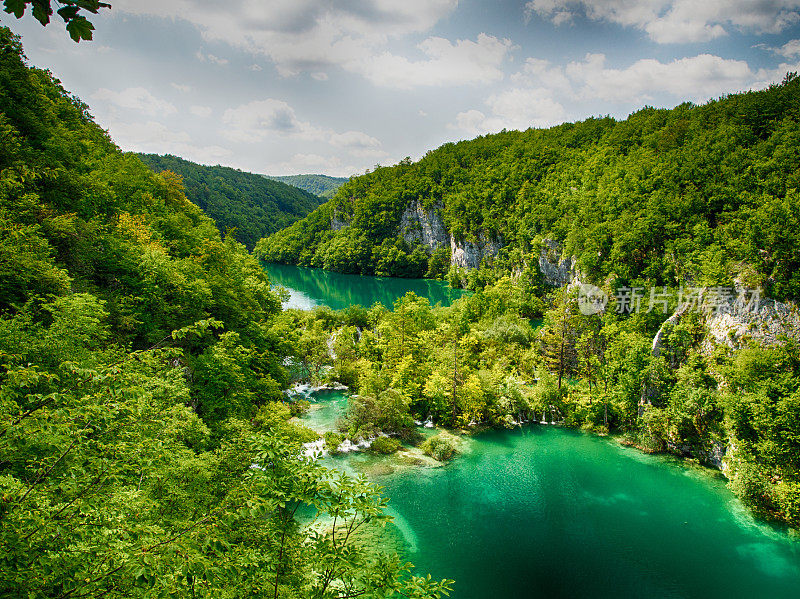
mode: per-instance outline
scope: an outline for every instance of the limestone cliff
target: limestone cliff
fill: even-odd
[[[555,286],[563,286],[573,283],[577,277],[576,262],[573,257],[564,257],[561,244],[553,240],[548,239],[544,239],[540,248],[539,265],[539,269],[543,279],[547,284]]]
[[[492,258],[496,256],[502,246],[502,239],[493,239],[481,234],[476,242],[456,239],[447,229],[441,217],[443,208],[442,204],[436,204],[429,208],[425,208],[420,202],[415,200],[408,205],[402,214],[398,234],[403,237],[406,242],[413,245],[418,243],[425,247],[430,253],[442,247],[449,247],[451,254],[451,264],[466,269],[477,269],[485,258]]]

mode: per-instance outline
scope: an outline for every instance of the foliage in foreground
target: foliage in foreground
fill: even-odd
[[[300,457],[299,443],[317,434],[289,421],[291,410],[281,402],[288,379],[282,362],[293,351],[291,335],[281,327],[280,304],[258,262],[230,236],[222,240],[214,223],[187,199],[175,174],[153,174],[136,156],[122,153],[92,120],[85,105],[62,89],[48,72],[26,67],[18,37],[0,28],[0,548],[0,597],[84,597],[331,598],[352,597],[439,597],[450,583],[415,577],[407,564],[367,542],[361,530],[385,524],[384,501],[373,486],[326,470]]]

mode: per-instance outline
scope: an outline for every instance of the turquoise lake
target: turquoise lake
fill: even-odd
[[[663,456],[650,456],[609,439],[553,426],[532,425],[512,430],[483,433],[469,440],[467,452],[441,468],[400,466],[397,459],[358,454],[326,459],[327,464],[350,471],[367,473],[388,496],[403,557],[414,563],[419,573],[456,580],[454,599],[577,598],[800,598],[800,543],[779,529],[755,520],[727,488],[725,479],[719,473]],[[315,394],[316,408],[304,419],[318,431],[332,426],[346,405],[346,397],[338,391]],[[319,294],[325,285],[342,280],[321,271],[302,274],[319,280],[313,286],[296,290]],[[341,302],[353,291],[341,289],[334,296]],[[382,286],[385,280],[373,279],[363,284]],[[318,302],[333,302],[332,298],[322,295]]]
[[[429,299],[432,304],[440,303],[446,307],[466,292],[463,290],[450,288],[446,282],[426,279],[407,279],[384,277],[370,277],[336,273],[319,269],[269,263],[262,264],[268,274],[271,284],[283,287],[290,293],[289,301],[284,303],[284,308],[310,309],[324,305],[336,309],[343,309],[356,303],[368,308],[378,301],[390,309],[395,300],[410,291]]]

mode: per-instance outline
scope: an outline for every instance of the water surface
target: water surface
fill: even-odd
[[[395,300],[411,291],[422,297],[427,297],[432,305],[438,303],[447,306],[466,292],[463,290],[450,288],[446,282],[427,279],[409,279],[386,277],[376,277],[337,273],[320,269],[270,263],[263,263],[264,267],[272,284],[281,286],[288,290],[291,298],[284,304],[284,308],[310,309],[323,305],[336,309],[343,309],[355,304],[369,307],[378,302],[391,309]]]
[[[534,425],[513,430],[484,433],[470,440],[468,452],[442,468],[397,467],[397,459],[362,454],[328,459],[326,464],[352,472],[364,471],[385,489],[405,557],[421,572],[456,580],[454,599],[575,598],[797,598],[800,594],[800,546],[781,531],[754,520],[727,488],[724,479],[714,472],[666,457],[646,455],[610,440],[557,427]],[[340,392],[316,397],[323,407],[305,417],[318,428],[333,422],[347,402]]]

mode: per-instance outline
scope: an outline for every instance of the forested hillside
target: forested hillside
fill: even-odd
[[[186,196],[216,222],[221,233],[232,230],[235,239],[251,250],[259,239],[286,227],[313,211],[321,202],[318,197],[294,186],[270,180],[258,175],[223,166],[204,166],[171,155],[139,154],[140,159],[157,173],[168,170],[181,176]]]
[[[333,197],[340,186],[349,180],[348,178],[338,177],[333,177],[325,175],[292,175],[288,176],[268,176],[268,178],[288,184],[297,187],[321,198],[329,199]]]
[[[265,260],[320,267],[336,271],[403,276],[435,276],[448,270],[451,243],[501,244],[500,252],[488,252],[483,260],[512,271],[535,261],[543,238],[562,242],[566,255],[575,256],[586,279],[600,282],[612,277],[618,284],[677,285],[688,280],[703,285],[729,285],[735,277],[778,298],[800,297],[800,220],[800,198],[797,191],[800,167],[800,80],[792,73],[780,84],[763,91],[731,95],[700,106],[684,104],[670,110],[645,107],[622,121],[600,117],[543,130],[509,131],[439,147],[414,164],[408,161],[351,179],[340,188],[335,198],[298,223],[260,242],[256,249]],[[449,240],[422,247],[399,236],[402,216],[417,202],[442,222]]]
[[[442,586],[435,581],[412,578],[397,556],[360,537],[345,538],[324,527],[310,535],[294,516],[302,506],[306,518],[338,515],[340,526],[368,529],[385,522],[384,501],[371,484],[334,473],[299,457],[300,443],[318,435],[289,421],[290,411],[282,401],[287,379],[282,365],[297,336],[277,319],[281,307],[257,261],[232,236],[222,239],[213,221],[185,196],[179,178],[172,173],[154,174],[136,155],[122,153],[90,116],[87,106],[64,90],[49,72],[26,66],[18,37],[0,28],[0,523],[0,597],[340,597],[344,587],[356,595],[389,596],[396,588],[406,596],[437,597]]]

